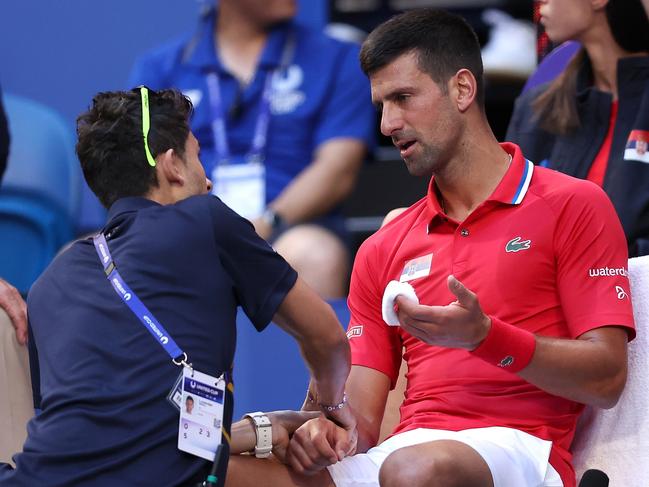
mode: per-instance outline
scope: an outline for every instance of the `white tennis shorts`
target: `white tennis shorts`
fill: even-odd
[[[337,487],[379,487],[379,470],[388,455],[400,448],[438,440],[455,440],[466,444],[478,452],[488,465],[492,475],[495,487],[564,487],[558,474],[548,461],[552,443],[515,429],[502,427],[486,427],[453,432],[442,430],[420,428],[395,435],[364,454],[356,454],[328,467],[328,471]]]

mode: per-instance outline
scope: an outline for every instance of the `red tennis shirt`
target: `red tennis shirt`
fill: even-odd
[[[351,313],[348,334],[352,351],[352,363],[381,371],[396,383],[402,354],[408,365],[407,388],[396,433],[422,427],[453,430],[494,426],[515,428],[553,442],[550,461],[568,487],[576,485],[569,449],[583,404],[549,394],[514,374],[472,356],[467,350],[429,346],[396,327],[387,326],[382,319],[381,304],[384,289],[390,280],[407,281],[414,287],[422,305],[446,305],[456,300],[447,287],[447,275],[452,274],[478,295],[483,312],[538,335],[573,339],[592,329],[612,324],[626,328],[631,340],[635,335],[627,269],[627,247],[623,231],[614,209],[605,193],[595,184],[536,166],[525,159],[517,145],[505,143],[501,145],[513,158],[510,167],[491,196],[460,223],[445,216],[435,194],[433,177],[427,195],[363,243],[355,260],[348,303]]]

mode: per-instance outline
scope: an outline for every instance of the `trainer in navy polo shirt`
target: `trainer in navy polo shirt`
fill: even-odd
[[[144,84],[154,89],[176,87],[192,99],[195,110],[190,127],[201,145],[201,160],[209,177],[216,162],[214,137],[211,125],[213,119],[206,73],[217,71],[220,81],[220,94],[226,117],[228,146],[235,162],[242,162],[250,147],[258,116],[266,77],[281,64],[287,39],[293,38],[293,49],[288,68],[283,70],[278,82],[274,83],[270,119],[264,163],[266,167],[266,203],[270,202],[313,160],[314,152],[321,143],[337,137],[358,139],[371,146],[374,138],[375,112],[371,102],[369,85],[358,64],[358,46],[333,39],[321,33],[288,21],[273,27],[262,52],[257,71],[251,83],[241,91],[240,83],[220,62],[216,54],[213,32],[216,17],[213,13],[203,18],[196,33],[164,45],[139,58],[128,81],[133,86]]]
[[[19,487],[91,485],[95,487],[185,485],[204,475],[208,462],[177,450],[178,411],[165,399],[180,371],[111,287],[106,278],[91,239],[76,242],[52,263],[31,289],[28,301],[32,343],[40,363],[42,413],[30,421],[24,452],[15,456],[16,471],[0,466],[0,485]],[[255,233],[252,226],[213,196],[201,194],[164,207],[145,198],[122,198],[112,205],[105,231],[110,251],[123,278],[200,370],[217,377],[232,364],[235,347],[235,313],[239,304],[259,331],[266,326],[297,279],[296,272]]]

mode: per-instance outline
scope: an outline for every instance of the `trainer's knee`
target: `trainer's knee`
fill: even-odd
[[[458,484],[454,481],[457,473],[455,462],[451,455],[442,450],[423,456],[420,451],[412,447],[407,447],[397,450],[388,456],[381,466],[379,477],[380,487],[454,487]]]
[[[274,248],[294,267],[302,279],[313,288],[324,298],[339,298],[346,295],[346,286],[349,270],[349,259],[348,250],[338,237],[328,230],[320,226],[309,224],[304,224],[293,227],[281,235],[273,244]]]

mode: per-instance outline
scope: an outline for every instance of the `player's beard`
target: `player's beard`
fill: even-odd
[[[413,154],[404,159],[407,168],[410,174],[414,176],[425,176],[429,177],[434,174],[439,172],[442,167],[441,158],[442,152],[439,148],[424,143],[419,140],[417,142],[418,146]]]

